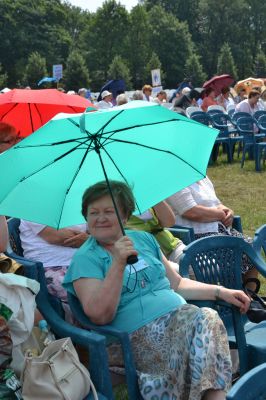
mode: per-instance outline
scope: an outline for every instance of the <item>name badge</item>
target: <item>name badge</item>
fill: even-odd
[[[145,261],[144,259],[140,258],[137,263],[136,263],[132,265],[127,265],[126,268],[127,271],[132,274],[140,271],[148,267],[149,266]]]

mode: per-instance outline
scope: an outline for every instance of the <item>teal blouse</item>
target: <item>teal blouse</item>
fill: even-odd
[[[156,241],[153,236],[145,232],[135,231],[126,231],[127,236],[131,238],[138,253],[139,263],[125,268],[123,279],[123,285],[119,304],[116,315],[111,324],[117,328],[130,333],[136,330],[157,318],[177,308],[186,303],[184,299],[170,288],[170,283],[166,275],[165,267],[162,263],[160,249]],[[66,290],[76,295],[73,285],[74,281],[80,278],[91,278],[104,280],[112,264],[112,255],[96,242],[92,237],[85,242],[75,254],[65,276],[63,285]]]

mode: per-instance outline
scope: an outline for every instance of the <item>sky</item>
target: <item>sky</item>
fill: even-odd
[[[83,9],[86,9],[90,11],[90,12],[94,12],[101,6],[104,1],[105,0],[68,0],[71,4],[79,7]],[[138,0],[119,0],[119,1],[123,6],[124,4],[129,12],[133,6],[134,7],[138,2]]]

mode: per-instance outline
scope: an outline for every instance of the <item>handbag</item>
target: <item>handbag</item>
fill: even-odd
[[[91,390],[94,396],[94,400],[99,400],[94,386],[90,378],[89,371],[80,362],[76,351],[70,338],[64,338],[49,343],[40,356],[36,357],[26,357],[21,377],[22,389],[22,395],[24,400],[45,400],[49,399],[58,400],[83,400]]]
[[[256,323],[262,322],[262,321],[266,320],[266,305],[265,298],[262,297],[258,295],[258,293],[260,289],[260,282],[258,279],[254,278],[250,278],[245,281],[243,288],[245,292],[251,299],[250,306],[247,312],[247,316],[250,321]],[[256,289],[254,290],[249,289],[246,285],[249,283],[255,283],[256,285]]]

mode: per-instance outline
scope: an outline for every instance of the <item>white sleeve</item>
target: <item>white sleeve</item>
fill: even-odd
[[[197,205],[197,204],[193,197],[189,188],[189,187],[186,188],[178,192],[166,199],[167,203],[171,206],[173,210],[175,215],[177,215],[181,216],[188,210],[192,208]]]
[[[21,220],[19,230],[20,228],[20,231],[30,230],[34,235],[38,235],[45,227],[46,229],[46,225],[44,225],[27,221],[25,220]]]

